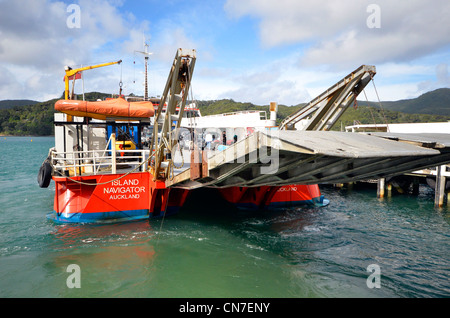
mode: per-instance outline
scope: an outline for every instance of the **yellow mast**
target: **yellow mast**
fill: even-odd
[[[66,65],[65,72],[65,100],[69,99],[69,77],[73,76],[82,71],[111,65],[115,64],[119,64],[123,61],[121,60],[118,61],[105,63],[96,65],[83,67],[81,68],[73,69],[67,66]]]

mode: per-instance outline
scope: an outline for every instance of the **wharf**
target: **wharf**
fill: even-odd
[[[450,134],[440,132],[450,132],[450,122],[440,122],[436,123],[406,123],[378,125],[361,125],[347,126],[345,130],[354,132],[371,130],[373,132],[366,132],[367,135],[376,136],[390,140],[404,142],[427,148],[441,149],[443,153],[447,152],[450,145]],[[404,174],[405,178],[400,182],[392,181],[401,192],[405,192],[407,188],[411,185],[413,186],[413,193],[417,193],[417,189],[420,179],[424,183],[426,183],[435,190],[435,206],[442,207],[446,198],[448,206],[450,203],[450,193],[446,194],[450,188],[450,166],[445,163],[439,165],[426,167],[413,171]],[[385,197],[385,191],[391,192],[392,185],[387,178],[381,178],[377,180],[378,184],[378,197]]]
[[[166,187],[193,189],[201,187],[211,187],[220,188],[237,186],[246,187],[253,187],[265,185],[320,184],[346,183],[370,179],[377,179],[389,177],[450,163],[450,135],[446,134],[419,135],[409,136],[391,133],[387,135],[350,133],[329,131],[298,131],[279,130],[273,131],[257,132],[221,151],[193,150],[189,167],[179,172],[171,179],[166,179]]]

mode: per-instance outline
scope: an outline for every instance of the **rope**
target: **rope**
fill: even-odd
[[[162,227],[165,219],[166,214],[166,210],[164,210],[163,216],[161,222],[160,228],[159,228],[156,244],[157,247],[159,245],[160,235],[162,231]]]
[[[189,119],[190,126],[189,130],[191,139],[191,142],[192,146],[193,146],[195,142],[194,137],[194,127],[197,120],[196,117],[192,117],[192,115]],[[194,97],[192,85],[192,82],[190,81],[190,85],[188,93],[188,99],[190,93],[190,97],[194,105],[197,105],[197,102],[195,98]],[[189,71],[190,65],[189,63],[188,66],[188,80],[190,80],[189,75],[190,75],[190,69]]]
[[[369,107],[369,102],[367,96],[365,92],[365,90],[363,90],[363,92],[365,96],[366,100],[368,104],[368,108],[370,112],[372,119],[374,123],[376,129],[377,124],[374,116],[370,106]]]
[[[173,169],[174,165],[172,160],[173,159],[169,160],[168,165],[167,176],[170,181],[172,181],[174,178],[174,174]]]
[[[386,117],[384,113],[384,109],[383,108],[377,91],[373,78],[372,74],[369,76],[371,76],[371,80],[377,97],[378,101],[379,104],[382,111],[382,114],[387,128],[387,132],[389,132],[389,128],[388,123]]]
[[[180,166],[176,166],[174,163],[173,155],[171,158],[168,162],[168,177],[171,182],[174,178],[174,171],[173,173],[174,168],[179,169],[183,167],[184,165],[184,158],[183,154],[182,149],[179,144],[177,144],[178,148],[180,151],[181,157],[182,159],[181,164]]]
[[[120,65],[120,75],[119,90],[119,97],[121,97],[122,93],[123,82],[122,81],[122,62]]]
[[[66,178],[76,183],[82,184],[85,185],[93,185],[97,186],[98,185],[102,185],[110,183],[121,179],[130,174],[134,172],[143,165],[143,164],[147,162],[145,161],[140,164],[134,169],[121,176],[117,178],[106,182],[98,183],[89,183],[76,180],[69,177]],[[57,171],[55,172],[59,173],[62,176],[64,176],[61,172]]]
[[[184,165],[184,158],[182,148],[178,142],[177,145],[181,156],[182,162],[181,160],[181,165],[179,166],[177,166],[173,163],[172,163],[175,168],[178,169],[182,168]],[[172,160],[173,162],[173,157]]]

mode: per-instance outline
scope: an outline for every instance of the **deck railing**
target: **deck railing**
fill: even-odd
[[[51,159],[53,164],[54,170],[65,176],[78,176],[104,174],[113,174],[117,173],[117,170],[126,170],[147,171],[147,162],[149,155],[149,150],[118,150],[114,151],[110,150],[91,150],[89,151],[55,152],[52,152]]]

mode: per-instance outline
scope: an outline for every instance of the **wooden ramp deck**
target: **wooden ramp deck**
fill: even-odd
[[[450,163],[450,134],[415,134],[373,133],[367,134],[327,131],[300,131],[276,130],[255,133],[221,151],[191,151],[191,162],[182,169],[175,171],[173,180],[166,179],[166,186],[187,189],[193,189],[201,187],[232,187],[236,186],[249,187],[269,185],[344,183],[373,178],[383,178],[429,167]]]

